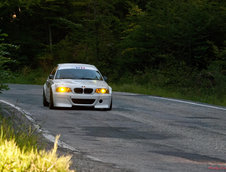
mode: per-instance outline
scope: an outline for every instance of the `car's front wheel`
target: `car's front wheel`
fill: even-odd
[[[45,92],[43,88],[43,106],[48,106],[49,104],[46,99]]]
[[[110,110],[108,111],[112,110],[112,99],[111,102],[110,107],[106,110]]]
[[[54,105],[53,96],[52,90],[50,88],[50,96],[49,105],[49,109],[54,109]]]

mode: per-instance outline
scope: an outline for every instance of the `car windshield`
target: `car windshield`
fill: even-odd
[[[98,71],[93,70],[81,69],[61,69],[57,71],[55,79],[74,79],[91,80],[103,80],[102,76],[101,75]]]

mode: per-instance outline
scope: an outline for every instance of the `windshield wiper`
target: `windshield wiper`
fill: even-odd
[[[54,78],[57,79],[78,79],[80,78],[68,77],[62,77],[58,78]]]
[[[88,80],[95,80],[95,78],[79,78],[77,79]]]

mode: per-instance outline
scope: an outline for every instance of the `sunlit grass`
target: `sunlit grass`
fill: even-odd
[[[38,145],[37,144],[38,137],[34,134],[34,130],[31,129],[31,127],[27,128],[26,127],[21,125],[20,129],[19,126],[16,131],[12,126],[14,126],[13,125],[10,119],[7,119],[0,116],[0,123],[1,127],[0,138],[2,140],[14,140],[17,144],[18,147],[25,150],[25,151],[33,149],[37,149]]]
[[[2,118],[0,120],[1,125],[0,138],[0,171],[9,172],[15,171],[16,172],[48,172],[46,171],[55,172],[57,171],[62,172],[70,172],[75,171],[69,169],[71,162],[70,163],[71,156],[57,156],[57,144],[59,137],[57,135],[55,142],[54,147],[51,151],[47,152],[43,150],[37,150],[37,138],[35,135],[27,134],[21,131],[19,132],[15,132],[10,123],[11,122]]]

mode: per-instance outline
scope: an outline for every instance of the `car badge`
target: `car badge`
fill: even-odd
[[[85,87],[86,86],[82,86],[83,90]]]

